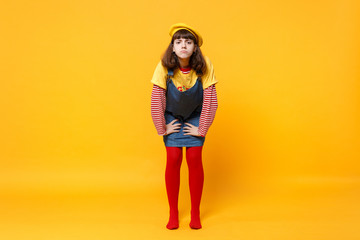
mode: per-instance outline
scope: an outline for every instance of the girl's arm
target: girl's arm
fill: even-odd
[[[166,124],[164,115],[166,107],[166,90],[156,85],[153,85],[152,93],[151,98],[151,113],[153,122],[157,131],[158,135],[165,135],[166,133]]]
[[[218,106],[216,89],[215,87],[215,83],[204,90],[203,97],[203,102],[202,111],[200,117],[198,132],[201,136],[205,137],[206,134],[214,119],[216,111]]]

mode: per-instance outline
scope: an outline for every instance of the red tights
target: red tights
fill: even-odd
[[[191,218],[190,227],[194,229],[198,229],[202,227],[200,220],[200,203],[203,189],[204,175],[202,163],[202,146],[197,147],[186,147],[186,158],[189,171],[189,184],[191,200]],[[182,147],[166,147],[167,153],[167,161],[165,175],[166,188],[170,210],[170,217],[167,226],[168,229],[175,229],[179,227],[178,212],[178,201],[180,182],[180,169],[182,161]]]

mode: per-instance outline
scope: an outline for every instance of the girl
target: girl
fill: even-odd
[[[158,64],[156,68],[152,79],[153,87],[151,98],[151,110],[152,118],[158,134],[162,136],[166,147],[167,155],[167,161],[165,175],[166,188],[170,210],[170,214],[169,221],[166,227],[169,229],[177,229],[179,226],[178,213],[178,200],[180,180],[180,169],[182,161],[182,148],[186,146],[186,156],[189,172],[189,184],[191,200],[191,218],[190,227],[193,229],[201,229],[200,214],[200,204],[203,187],[204,176],[202,162],[202,147],[204,143],[206,133],[213,121],[217,107],[217,98],[215,86],[217,82],[212,64],[208,58],[203,56],[200,47],[203,42],[201,35],[193,28],[183,23],[179,23],[171,26],[170,31],[171,41],[162,59]]]

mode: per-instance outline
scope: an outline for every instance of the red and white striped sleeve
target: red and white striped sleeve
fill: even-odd
[[[217,95],[215,85],[215,83],[204,90],[203,97],[203,102],[202,111],[200,117],[198,132],[201,136],[205,137],[205,136],[213,121],[215,116],[216,111],[218,106]]]
[[[157,131],[158,135],[165,135],[166,131],[166,124],[164,115],[166,107],[166,90],[154,84],[153,87],[151,97],[151,114],[153,122]]]

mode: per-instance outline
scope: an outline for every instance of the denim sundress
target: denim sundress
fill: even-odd
[[[184,92],[180,92],[176,87],[173,82],[171,78],[173,75],[173,70],[168,70],[167,90],[166,97],[166,102],[165,119],[167,124],[175,119],[179,119],[176,123],[181,123],[181,127],[179,132],[173,133],[163,136],[165,146],[170,147],[188,147],[203,146],[206,137],[188,135],[184,135],[183,129],[185,125],[185,123],[189,123],[198,127],[202,108],[203,98],[203,87],[201,81],[201,77],[198,78],[194,86]]]

